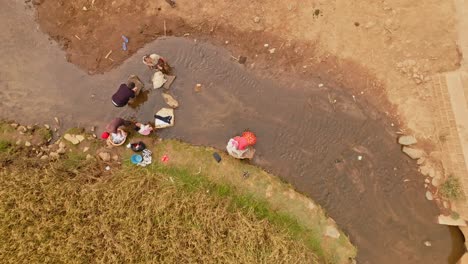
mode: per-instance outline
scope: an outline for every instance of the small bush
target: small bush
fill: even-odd
[[[462,198],[463,194],[462,193],[462,188],[459,179],[453,176],[449,176],[447,180],[442,184],[439,190],[442,196],[449,199],[456,200]]]

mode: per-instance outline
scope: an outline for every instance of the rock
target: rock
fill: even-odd
[[[17,127],[17,131],[19,131],[21,133],[26,133],[27,132],[27,128],[24,126],[19,126]]]
[[[425,180],[425,183],[430,183],[431,182],[427,177]]]
[[[21,140],[17,140],[15,144],[18,145],[22,144],[21,143]]]
[[[75,145],[79,144],[80,142],[81,141],[74,136],[76,135],[66,134],[62,137],[66,140],[70,142]]]
[[[432,178],[435,174],[435,170],[432,166],[432,165],[428,163],[429,164],[426,164],[422,166],[420,166],[419,170],[424,176],[428,176],[433,175],[431,176]]]
[[[60,141],[59,144],[59,148],[65,148],[66,146],[66,144],[64,142]]]
[[[66,152],[65,148],[59,148],[57,151],[58,154],[65,154]]]
[[[177,108],[179,105],[178,101],[173,98],[174,97],[167,93],[162,93],[162,96],[164,100],[166,103],[167,104],[172,108]]]
[[[430,191],[426,191],[426,194],[425,195],[427,200],[432,201],[433,200],[433,196],[431,192]]]
[[[31,145],[32,144],[28,141],[26,141],[25,144],[26,147],[30,147]]]
[[[47,160],[49,158],[48,155],[43,155],[39,158],[42,160]]]
[[[18,129],[16,128],[20,125],[16,123],[12,123],[9,125],[15,129]]]
[[[100,152],[98,155],[101,159],[102,160],[105,162],[106,162],[110,161],[111,157],[110,153],[106,152]]]
[[[260,17],[256,16],[256,18],[255,16],[253,20],[255,23],[259,23],[260,21]]]
[[[417,160],[417,164],[420,165],[424,163],[426,159],[425,157],[422,157]]]
[[[165,77],[163,73],[159,71],[156,71],[153,76],[152,78],[153,88],[156,89],[161,88],[166,81]]]
[[[49,130],[50,128],[51,127],[47,124],[44,124],[44,127]]]
[[[49,155],[50,158],[53,159],[57,159],[61,156],[56,152],[50,152]]]
[[[83,150],[83,152],[87,152],[89,149],[89,147],[84,147]]]
[[[95,132],[95,126],[91,126],[90,130],[91,132]]]
[[[425,156],[425,152],[423,150],[411,148],[404,146],[401,150],[411,158],[414,159],[418,159],[424,156]]]
[[[398,138],[398,143],[402,145],[408,146],[414,144],[418,143],[417,142],[416,138],[414,136],[406,135],[404,136],[402,136]]]
[[[175,118],[174,113],[174,109],[170,108],[163,108],[157,112],[156,115],[158,115],[162,117],[171,116],[172,118],[170,121],[170,123],[167,123],[158,119],[155,119],[155,127],[158,128],[163,128],[170,127],[174,126]]]
[[[428,247],[431,247],[432,245],[432,243],[431,242],[427,240],[428,241],[424,241],[424,245]]]
[[[87,153],[86,160],[90,160],[95,158],[91,155],[89,154],[88,154]]]
[[[465,220],[461,219],[463,218],[454,219],[450,216],[440,215],[438,217],[438,223],[442,225],[457,226],[467,226]]]
[[[87,11],[88,10],[86,6],[83,6],[82,10],[85,11]]]
[[[27,128],[28,130],[32,130],[33,128],[33,127],[28,125]]]
[[[81,142],[86,138],[82,135],[75,135],[75,138],[80,142]]]
[[[440,186],[443,182],[444,180],[442,178],[438,178],[434,177],[431,182],[431,184],[435,187],[436,187]]]
[[[118,161],[119,160],[119,156],[117,154],[113,154],[115,155],[112,155],[112,160],[114,161]]]
[[[340,233],[339,232],[336,228],[336,227],[329,225],[328,227],[327,225],[325,232],[325,236],[326,236],[337,239],[338,238],[340,237]]]
[[[269,49],[269,53],[271,54],[274,54],[276,50],[276,48],[271,48],[273,49]]]
[[[57,125],[60,125],[60,121],[59,121],[58,117],[54,117],[54,119]]]

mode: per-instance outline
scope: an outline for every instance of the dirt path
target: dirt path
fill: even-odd
[[[392,121],[361,103],[366,100],[358,95],[354,100],[350,93],[330,86],[318,87],[319,80],[310,77],[305,80],[285,78],[280,82],[259,78],[246,71],[244,67],[231,61],[229,52],[208,44],[175,38],[156,41],[139,50],[120,66],[105,74],[90,76],[65,61],[65,53],[37,29],[30,10],[25,10],[23,4],[8,1],[2,4],[0,28],[8,41],[0,51],[0,70],[2,86],[9,88],[1,90],[0,116],[26,122],[52,122],[54,116],[59,116],[63,126],[81,125],[86,127],[103,124],[115,116],[136,116],[140,120],[151,120],[154,109],[164,106],[158,91],[151,91],[146,102],[138,110],[113,108],[108,95],[130,74],[137,73],[146,83],[151,73],[141,65],[141,55],[155,50],[167,57],[174,66],[178,76],[172,92],[182,105],[176,112],[176,127],[162,132],[163,136],[180,138],[190,142],[223,148],[228,138],[244,128],[249,128],[261,135],[256,163],[282,176],[299,190],[310,196],[323,206],[352,239],[359,249],[358,263],[445,263],[458,257],[461,253],[463,245],[459,234],[452,235],[447,227],[440,226],[427,221],[437,214],[436,207],[424,199],[423,179],[401,153],[394,141],[396,128],[389,125]],[[203,83],[202,93],[197,94],[192,90],[196,83]],[[423,246],[426,240],[431,241],[432,247]]]

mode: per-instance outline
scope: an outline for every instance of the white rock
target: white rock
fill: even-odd
[[[47,160],[48,158],[48,156],[47,155],[43,155],[39,158],[42,160]]]
[[[15,129],[20,125],[16,123],[12,123],[9,125]]]
[[[32,144],[28,141],[26,141],[25,144],[26,147],[30,147],[31,145]]]
[[[429,241],[425,241],[424,244],[425,246],[430,247],[432,246],[432,243]]]
[[[17,129],[20,133],[24,133],[27,132],[27,128],[24,126],[18,126]]]
[[[442,178],[438,178],[434,177],[431,182],[432,185],[436,187],[440,186],[443,182],[444,180]]]
[[[430,191],[426,191],[426,199],[430,201],[432,201],[433,200],[433,196],[431,192]]]
[[[89,149],[89,147],[84,147],[83,150],[83,152],[87,152]]]
[[[87,153],[86,160],[90,160],[95,158],[91,155],[89,154],[88,154]]]
[[[58,117],[54,117],[54,119],[57,125],[60,125],[60,121],[59,121]]]
[[[276,48],[271,48],[273,49],[269,49],[269,53],[271,54],[274,54],[276,50]]]
[[[422,166],[420,166],[419,171],[420,171],[422,175],[427,176],[431,175],[435,175],[435,170],[432,166],[432,165],[428,163]]]
[[[438,223],[443,225],[456,226],[466,226],[466,223],[462,218],[454,219],[453,218],[449,216],[439,215],[438,218]]]
[[[75,138],[80,142],[81,142],[86,138],[82,135],[75,135]]]
[[[269,44],[264,44],[265,49],[266,48],[269,47]]]
[[[80,142],[76,137],[75,135],[67,134],[66,134],[62,137],[66,140],[70,142],[75,145],[79,144]]]
[[[119,156],[117,154],[113,154],[115,155],[112,155],[112,160],[114,161],[118,161],[119,160]]]
[[[253,20],[255,23],[259,23],[260,22],[260,18],[257,16],[256,17],[255,16]]]
[[[59,148],[65,148],[66,146],[66,144],[64,142],[60,141],[59,144]]]
[[[414,144],[418,143],[417,142],[416,138],[414,136],[406,135],[404,136],[402,136],[398,138],[398,143],[402,145],[408,146]]]
[[[15,144],[18,145],[22,144],[21,143],[21,140],[17,140]]]
[[[66,152],[65,148],[59,148],[56,152],[59,154],[65,154]]]
[[[425,152],[423,150],[411,148],[404,146],[401,150],[411,158],[414,159],[418,159],[424,156],[425,156]]]
[[[417,162],[418,165],[422,165],[426,160],[426,158],[424,157],[422,157],[418,159]]]
[[[98,155],[101,159],[102,160],[105,162],[106,162],[110,161],[111,157],[110,153],[106,152],[100,152]]]
[[[340,237],[340,233],[339,232],[336,228],[336,227],[329,225],[328,227],[327,225],[325,232],[325,236],[326,236],[337,239],[338,238]]]
[[[165,77],[163,73],[159,71],[156,71],[153,76],[152,78],[153,88],[156,89],[161,88],[166,81]]]
[[[44,126],[46,129],[50,129],[50,126],[48,124],[44,124]]]
[[[172,108],[177,108],[179,105],[178,101],[173,98],[174,97],[167,93],[162,93],[162,96],[164,100],[166,103],[167,104]]]

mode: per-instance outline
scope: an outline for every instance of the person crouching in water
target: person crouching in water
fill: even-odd
[[[156,54],[153,54],[149,55],[145,55],[143,58],[143,63],[149,67],[151,69],[155,69],[160,71],[164,74],[170,74],[171,70],[171,68],[164,58]]]
[[[123,107],[128,104],[129,100],[137,96],[139,91],[135,84],[136,83],[130,82],[127,84],[121,84],[119,88],[116,93],[113,94],[112,99],[112,103],[117,107]]]

